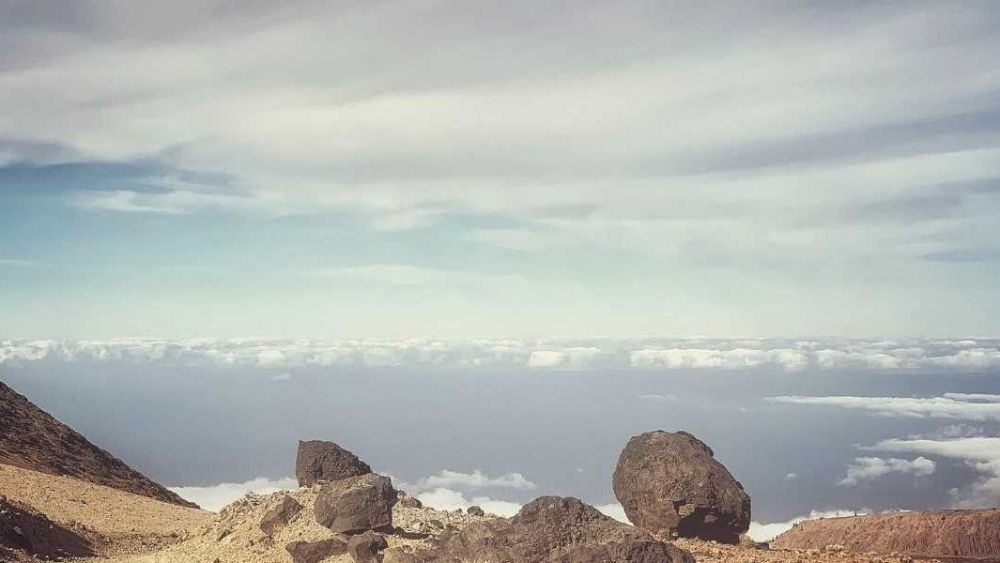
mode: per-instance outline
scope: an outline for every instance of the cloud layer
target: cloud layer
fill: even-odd
[[[246,366],[281,370],[313,366],[344,366],[373,367],[394,366],[458,368],[525,367],[544,369],[628,368],[633,369],[720,369],[731,370],[765,368],[794,372],[809,370],[932,370],[944,368],[976,371],[1000,367],[1000,341],[993,339],[880,341],[851,340],[708,339],[635,338],[631,339],[473,340],[354,340],[196,339],[181,340],[123,339],[102,341],[0,340],[0,366],[49,361],[64,362],[105,362],[118,361],[175,365]],[[944,416],[985,420],[1000,416],[1000,399],[953,394],[933,399],[846,397],[774,397],[775,402],[830,405],[917,416]]]
[[[938,397],[922,398],[835,396],[812,397],[794,396],[767,397],[768,402],[818,406],[829,406],[850,409],[869,411],[881,416],[899,416],[917,418],[942,418],[975,421],[1000,421],[1000,401],[994,400],[1000,396],[992,395],[967,395],[952,393]],[[983,397],[994,398],[984,402]]]

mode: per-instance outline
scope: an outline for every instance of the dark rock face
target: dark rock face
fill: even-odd
[[[380,534],[368,530],[367,532],[351,537],[348,543],[348,550],[352,557],[356,563],[379,563],[379,553],[388,547],[386,539]]]
[[[285,495],[280,504],[266,512],[262,518],[260,524],[260,528],[266,536],[270,536],[276,531],[287,525],[293,517],[299,513],[304,507],[289,495]]]
[[[0,381],[0,463],[54,475],[68,476],[93,483],[183,506],[197,508],[195,504],[187,501],[133,469],[33,404],[26,398]]]
[[[337,538],[330,538],[312,542],[298,541],[290,543],[286,546],[286,550],[291,556],[294,563],[317,563],[331,556],[347,552],[347,544],[343,541]]]
[[[324,484],[314,504],[314,515],[317,522],[335,532],[352,534],[372,530],[390,530],[392,526],[392,508],[397,500],[397,494],[388,477],[371,473],[369,474]]]
[[[45,559],[62,559],[72,557],[85,557],[94,555],[89,540],[53,522],[43,515],[27,506],[8,500],[0,495],[0,561],[20,560],[18,553]]]
[[[296,476],[300,486],[307,486],[320,481],[334,481],[364,475],[372,472],[371,468],[355,455],[332,442],[324,441],[299,441],[296,464]]]
[[[481,517],[485,516],[485,512],[480,506],[473,505],[468,508],[467,511],[468,514]]]
[[[647,533],[607,517],[594,508],[574,498],[552,497],[540,497],[523,507],[519,513],[509,520],[501,519],[475,523],[456,533],[443,535],[438,539],[439,545],[430,552],[416,554],[421,561],[454,562],[472,560],[502,563],[539,563],[556,561],[564,563],[693,563],[693,559],[688,552],[656,540]]]
[[[629,519],[637,526],[655,533],[677,534],[682,537],[695,537],[727,543],[738,543],[740,534],[746,532],[750,524],[751,502],[742,486],[714,456],[712,450],[705,444],[687,432],[654,431],[633,437],[621,453],[613,478],[613,488]]]

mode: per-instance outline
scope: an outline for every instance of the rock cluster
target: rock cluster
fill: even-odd
[[[316,563],[335,554],[349,552],[356,563],[377,563],[381,561],[381,552],[389,545],[379,532],[393,532],[392,512],[398,496],[388,477],[373,473],[369,466],[352,453],[332,442],[320,441],[299,441],[295,473],[301,486],[318,486],[320,490],[313,505],[313,516],[316,522],[334,533],[333,537],[312,542],[296,541],[287,545],[286,549],[295,563]],[[266,513],[260,524],[261,529],[268,535],[278,526],[285,524],[303,508],[293,499],[287,495],[282,503]]]
[[[651,532],[670,536],[693,537],[727,543],[737,543],[741,534],[749,528],[751,501],[742,486],[715,457],[711,448],[687,432],[654,431],[633,437],[621,453],[613,477],[613,489],[629,520],[637,526]]]
[[[517,515],[509,519],[498,519],[472,524],[460,531],[442,534],[431,549],[417,552],[412,555],[417,561],[438,562],[488,561],[498,563],[540,563],[552,561],[571,563],[695,563],[690,553],[655,539],[645,532],[607,517],[594,508],[574,498],[546,496],[538,498],[524,506]]]

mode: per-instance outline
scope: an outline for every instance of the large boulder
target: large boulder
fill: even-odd
[[[524,506],[517,515],[509,519],[494,519],[473,523],[458,532],[442,534],[431,552],[422,552],[415,555],[422,561],[449,562],[472,561],[488,561],[496,563],[542,563],[556,561],[564,563],[694,563],[694,558],[688,552],[655,539],[645,532],[612,519],[576,498],[550,497],[539,498]]]
[[[738,543],[740,535],[748,530],[752,503],[742,486],[715,457],[711,448],[687,432],[654,431],[631,438],[620,455],[613,477],[613,489],[629,520],[637,526],[655,533],[694,537],[728,543]]]
[[[388,477],[372,473],[368,474],[323,484],[314,504],[314,515],[317,522],[336,533],[356,534],[369,530],[392,530],[392,508],[397,501],[397,494]]]
[[[320,481],[334,481],[364,475],[372,472],[370,466],[360,460],[356,455],[332,442],[314,440],[316,441],[299,441],[296,462],[296,476],[300,487],[307,486]]]

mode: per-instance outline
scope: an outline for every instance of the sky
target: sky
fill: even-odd
[[[1000,14],[994,2],[462,2],[174,1],[0,1],[0,337],[12,338],[104,339],[117,337],[516,338],[653,335],[994,337],[1000,330]]]

